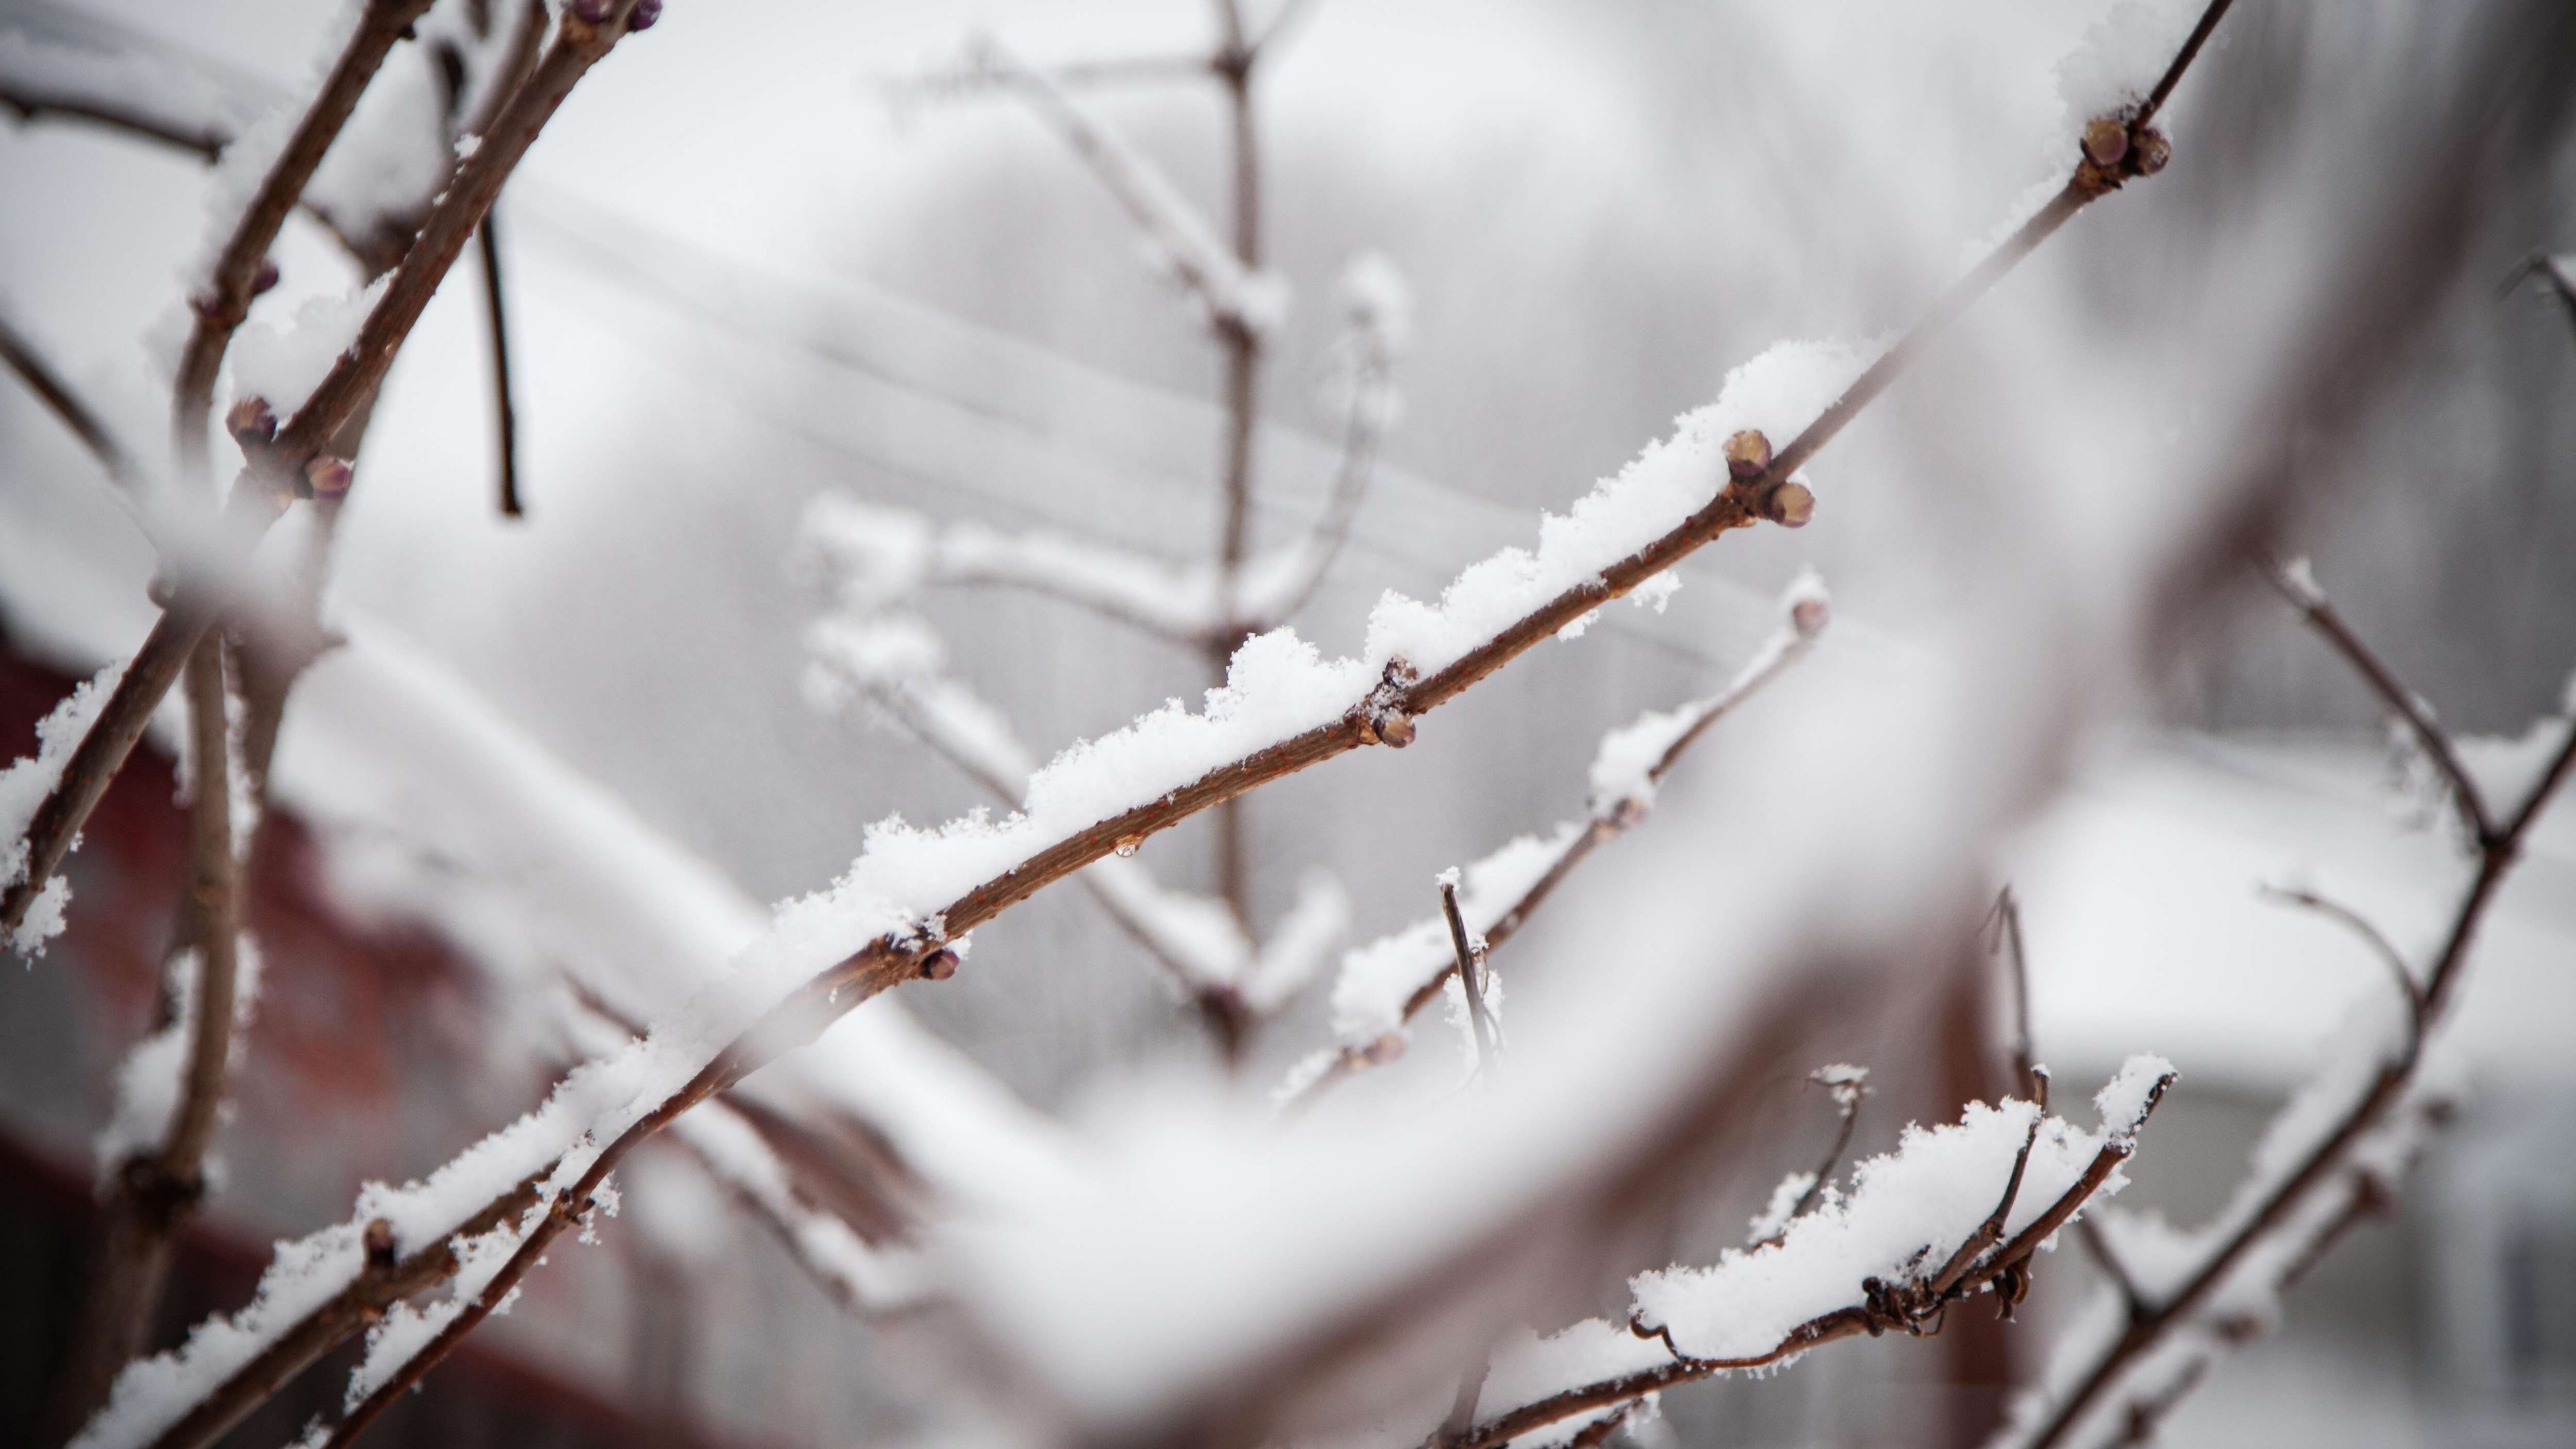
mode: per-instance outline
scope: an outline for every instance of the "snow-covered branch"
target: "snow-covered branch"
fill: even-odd
[[[962,70],[978,72],[1026,99],[1038,116],[1055,129],[1092,170],[1138,230],[1153,260],[1187,290],[1215,328],[1255,337],[1274,331],[1285,318],[1289,298],[1286,281],[1275,273],[1253,269],[1222,241],[1211,224],[1155,166],[1084,109],[1048,75],[1024,65],[990,37],[977,36],[969,44]]]
[[[1587,817],[1561,823],[1545,837],[1522,835],[1462,868],[1457,905],[1468,927],[1489,951],[1510,939],[1565,878],[1598,847],[1646,820],[1660,782],[1708,729],[1807,654],[1828,624],[1831,604],[1821,581],[1811,571],[1794,582],[1781,598],[1783,622],[1723,690],[1670,711],[1653,711],[1604,735],[1590,770]],[[1402,1056],[1407,1040],[1406,1023],[1435,999],[1456,974],[1455,957],[1442,917],[1433,915],[1345,955],[1333,994],[1333,1027],[1340,1044],[1302,1061],[1277,1093],[1284,1104],[1304,1103],[1344,1079]]]
[[[1120,926],[1152,955],[1186,994],[1230,1031],[1274,1010],[1309,979],[1349,924],[1348,898],[1328,872],[1312,872],[1301,882],[1298,899],[1258,948],[1225,902],[1166,887],[1126,852],[1094,862],[1076,877]],[[820,708],[840,710],[862,700],[1008,803],[1020,801],[1036,764],[1000,713],[947,671],[944,646],[925,622],[907,615],[842,616],[820,619],[808,632],[808,697]]]
[[[1856,1164],[1848,1192],[1826,1184],[1821,1205],[1757,1247],[1729,1252],[1713,1267],[1654,1270],[1630,1280],[1634,1306],[1627,1324],[1591,1319],[1543,1339],[1524,1332],[1495,1354],[1469,1433],[1432,1441],[1462,1449],[1489,1449],[1564,1420],[1615,1412],[1675,1384],[1731,1371],[1772,1366],[1839,1339],[1897,1331],[1923,1337],[1939,1332],[1951,1306],[1991,1292],[2006,1313],[2027,1289],[2031,1258],[2092,1203],[2119,1191],[2139,1128],[2174,1077],[2171,1066],[2157,1057],[2131,1058],[2094,1099],[2103,1127],[2088,1133],[2028,1102],[1971,1103],[1956,1124],[1906,1128],[1897,1151]]]

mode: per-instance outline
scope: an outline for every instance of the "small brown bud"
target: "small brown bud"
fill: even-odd
[[[318,500],[331,501],[344,498],[351,484],[352,472],[350,464],[345,460],[323,455],[308,461],[305,470],[305,477],[312,497]]]
[[[2135,167],[2141,175],[2153,175],[2162,170],[2170,159],[2171,149],[2169,141],[2158,131],[2150,129],[2141,132],[2136,141]]]
[[[1789,528],[1802,528],[1812,519],[1815,500],[1810,489],[1792,480],[1784,483],[1774,490],[1766,505],[1766,514],[1773,521]]]
[[[2104,116],[2093,119],[2083,129],[2081,144],[2085,156],[2097,166],[2106,169],[2116,166],[2128,153],[2130,142],[2127,124],[2117,117]]]
[[[1747,481],[1759,477],[1770,465],[1773,457],[1772,448],[1765,434],[1758,430],[1742,430],[1731,435],[1723,448],[1730,474],[1734,479]]]
[[[1790,621],[1794,630],[1801,639],[1812,640],[1819,636],[1829,624],[1831,611],[1829,603],[1821,597],[1809,596],[1800,598],[1790,607]]]
[[[1410,716],[1399,709],[1390,708],[1376,721],[1375,732],[1383,743],[1392,748],[1403,749],[1415,739],[1415,726]]]
[[[924,980],[944,981],[954,977],[961,960],[953,949],[942,947],[924,958],[920,964],[920,974]]]
[[[1401,1059],[1406,1049],[1406,1041],[1402,1033],[1387,1033],[1372,1041],[1362,1054],[1365,1060],[1372,1065],[1383,1066]]]
[[[242,446],[264,445],[273,441],[278,425],[278,420],[268,402],[255,395],[238,400],[226,414],[225,422],[229,434]]]
[[[383,1268],[392,1266],[396,1260],[395,1240],[392,1225],[385,1218],[373,1218],[364,1226],[362,1240],[367,1261],[371,1267]]]
[[[273,289],[279,283],[281,273],[274,259],[263,259],[250,282],[250,292],[252,296],[259,296]]]

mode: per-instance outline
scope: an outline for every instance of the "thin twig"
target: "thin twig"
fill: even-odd
[[[1785,1236],[1788,1224],[1806,1216],[1823,1202],[1825,1191],[1855,1133],[1859,1107],[1872,1090],[1867,1086],[1865,1069],[1857,1078],[1828,1077],[1829,1068],[1810,1074],[1809,1082],[1829,1087],[1837,1111],[1838,1123],[1836,1134],[1814,1173],[1811,1181],[1780,1228],[1765,1241],[1778,1241]]]
[[[1459,908],[1457,883],[1454,879],[1443,879],[1440,884],[1441,903],[1455,954],[1454,968],[1462,985],[1473,1036],[1477,1046],[1480,1068],[1494,1061],[1496,1048],[1494,1028],[1486,1004],[1479,968],[1484,948],[1468,932]]]
[[[2406,1003],[2410,1024],[2420,1028],[2422,994],[2404,957],[2377,927],[2350,909],[2308,890],[2266,884],[2258,886],[2258,893],[2265,898],[2311,910],[2341,924],[2359,936],[2385,966]]]
[[[2213,0],[2205,9],[2183,45],[2141,107],[2133,122],[2134,126],[2142,127],[2152,123],[2231,5],[2234,0]]]
[[[101,419],[48,364],[34,345],[0,316],[0,357],[94,456],[111,480],[130,495],[140,493],[140,484],[133,467],[131,456]]]
[[[516,417],[510,371],[510,349],[504,301],[501,256],[494,215],[487,213],[478,231],[491,347],[491,360],[496,416],[500,513],[514,519],[525,516],[519,489]]]
[[[2267,578],[2350,664],[2388,708],[2402,720],[2441,775],[2474,848],[2483,849],[2496,831],[2482,796],[2422,699],[2404,687],[2385,663],[2351,629],[2313,581],[2294,566],[2275,563],[2265,570]]]

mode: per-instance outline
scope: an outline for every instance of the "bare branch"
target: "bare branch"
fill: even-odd
[[[2338,922],[2357,934],[2387,968],[2407,1006],[2410,1023],[2420,1027],[2422,995],[2403,956],[2378,928],[2350,909],[2307,890],[2267,885],[2258,886],[2258,893],[2267,899],[2305,908]]]
[[[121,445],[104,422],[48,364],[34,345],[0,316],[0,357],[87,448],[115,484],[130,497],[139,495],[141,487],[130,452]]]
[[[2320,634],[2329,641],[2397,717],[2402,720],[2439,772],[2472,843],[2482,848],[2495,832],[2484,800],[2420,696],[2404,688],[2386,664],[2351,630],[2300,562],[2276,563],[2266,569],[2266,576]]]
[[[991,73],[995,83],[1024,98],[1039,117],[1056,129],[1167,263],[1176,279],[1200,302],[1213,326],[1258,334],[1276,322],[1276,284],[1258,273],[1256,264],[1219,242],[1207,219],[1188,203],[1166,177],[1080,107],[1045,75],[1026,66],[989,38],[978,38],[969,53],[969,63]]]
[[[499,512],[512,519],[524,516],[519,487],[516,418],[510,375],[510,351],[505,309],[500,249],[494,217],[487,213],[478,232],[491,347],[491,359],[496,415],[499,480]]]
[[[1485,1001],[1478,968],[1483,952],[1483,945],[1471,938],[1459,910],[1457,885],[1454,878],[1444,878],[1440,886],[1442,907],[1455,953],[1454,970],[1462,984],[1471,1026],[1477,1046],[1479,1066],[1492,1062],[1496,1052],[1494,1027]]]
[[[1792,1222],[1812,1212],[1823,1200],[1825,1191],[1854,1134],[1860,1105],[1871,1091],[1866,1082],[1867,1070],[1827,1067],[1810,1074],[1809,1082],[1828,1087],[1837,1111],[1838,1125],[1835,1137],[1812,1176],[1809,1185],[1792,1208],[1788,1221]],[[1765,1241],[1775,1241],[1787,1231],[1788,1222],[1783,1222],[1779,1230]]]

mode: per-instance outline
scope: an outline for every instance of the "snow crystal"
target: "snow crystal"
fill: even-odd
[[[2104,1132],[2119,1138],[2132,1137],[2177,1071],[2169,1060],[2151,1053],[2131,1056],[2109,1082],[2095,1095],[2094,1102]]]
[[[344,1412],[352,1410],[390,1380],[468,1306],[453,1298],[434,1301],[422,1309],[407,1303],[396,1303],[366,1332],[366,1354],[348,1380],[343,1403]]]
[[[119,1068],[116,1080],[116,1105],[109,1121],[95,1139],[94,1154],[102,1185],[130,1159],[156,1150],[166,1139],[179,1105],[195,1032],[202,975],[202,954],[192,948],[174,954],[166,965],[167,991],[174,1008],[170,1020],[131,1049]]]
[[[37,724],[38,753],[18,760],[0,772],[0,887],[14,884],[26,877],[29,860],[28,828],[47,797],[54,791],[70,759],[122,679],[125,662],[119,659],[76,688]],[[41,954],[44,942],[60,932],[69,896],[68,883],[58,874],[49,882],[10,939],[10,949],[29,959]]]
[[[1759,1244],[1779,1235],[1791,1221],[1798,1205],[1818,1180],[1814,1172],[1798,1171],[1788,1174],[1776,1187],[1764,1210],[1750,1222],[1747,1240],[1749,1244]]]

